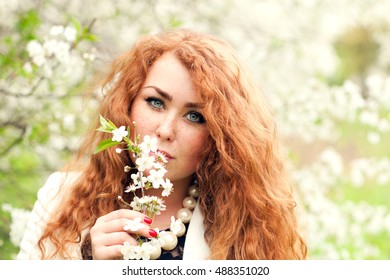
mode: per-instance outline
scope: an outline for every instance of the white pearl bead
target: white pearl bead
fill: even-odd
[[[153,249],[150,253],[150,258],[151,260],[155,260],[159,258],[161,254],[161,247],[155,244],[153,244]]]
[[[178,241],[177,237],[173,232],[167,231],[160,237],[162,240],[162,244],[161,248],[162,248],[169,251],[169,250],[173,250],[177,245]]]
[[[196,198],[199,196],[199,189],[198,185],[194,184],[195,185],[191,185],[188,190],[188,193],[191,197]]]
[[[189,209],[192,210],[194,209],[196,204],[196,200],[192,197],[188,196],[190,197],[186,197],[183,201],[183,205],[184,207]]]
[[[182,209],[178,210],[177,215],[177,219],[182,219],[180,220],[184,223],[188,223],[191,220],[192,216],[192,212],[187,208],[180,208]]]
[[[179,237],[183,236],[185,234],[186,230],[186,228],[184,224],[182,222],[180,225],[180,230],[177,232],[176,236]]]

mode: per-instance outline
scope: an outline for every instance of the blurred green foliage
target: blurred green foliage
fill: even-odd
[[[360,26],[351,28],[345,31],[334,44],[336,52],[340,61],[339,69],[335,78],[336,84],[342,84],[347,79],[353,77],[357,77],[362,80],[364,79],[370,69],[376,62],[378,54],[379,45],[375,41],[372,34],[372,31],[364,27]]]

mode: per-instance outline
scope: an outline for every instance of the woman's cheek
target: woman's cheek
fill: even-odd
[[[192,141],[188,141],[189,144],[186,146],[189,148],[190,158],[193,160],[189,160],[192,162],[192,166],[195,168],[200,161],[201,161],[202,153],[206,143],[206,132],[201,131],[203,132],[197,133],[193,133],[191,137]]]

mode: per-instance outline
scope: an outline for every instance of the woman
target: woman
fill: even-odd
[[[128,198],[125,188],[128,184],[130,174],[123,171],[123,166],[129,165],[134,166],[134,160],[129,152],[117,153],[114,148],[92,155],[98,142],[110,136],[95,129],[99,127],[98,119],[73,163],[63,172],[52,175],[39,193],[33,212],[33,219],[22,242],[18,258],[66,258],[121,259],[124,243],[135,244],[134,233],[150,239],[158,234],[154,228],[166,229],[173,214],[178,212],[195,175],[199,190],[197,205],[182,244],[184,250],[176,250],[176,258],[193,259],[304,259],[306,255],[306,246],[298,231],[291,188],[285,170],[283,157],[279,153],[280,146],[273,118],[259,91],[244,72],[232,48],[224,42],[212,36],[184,30],[178,30],[145,37],[139,40],[132,49],[115,61],[100,86],[107,89],[98,113],[118,125],[130,126],[135,121],[138,134],[156,137],[159,151],[167,157],[167,176],[173,184],[175,190],[165,201],[167,209],[154,219],[152,227],[150,219],[139,212],[123,208],[117,200],[118,195]],[[127,222],[136,218],[143,222],[143,227],[131,233],[123,229]],[[148,193],[154,195],[152,188]]]

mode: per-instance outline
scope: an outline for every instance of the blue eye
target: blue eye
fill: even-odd
[[[148,104],[153,107],[157,109],[159,109],[163,108],[164,104],[165,103],[161,100],[157,98],[150,97],[145,99]]]
[[[192,122],[199,123],[204,123],[205,121],[204,117],[199,113],[197,112],[189,112],[187,115],[187,119]]]

